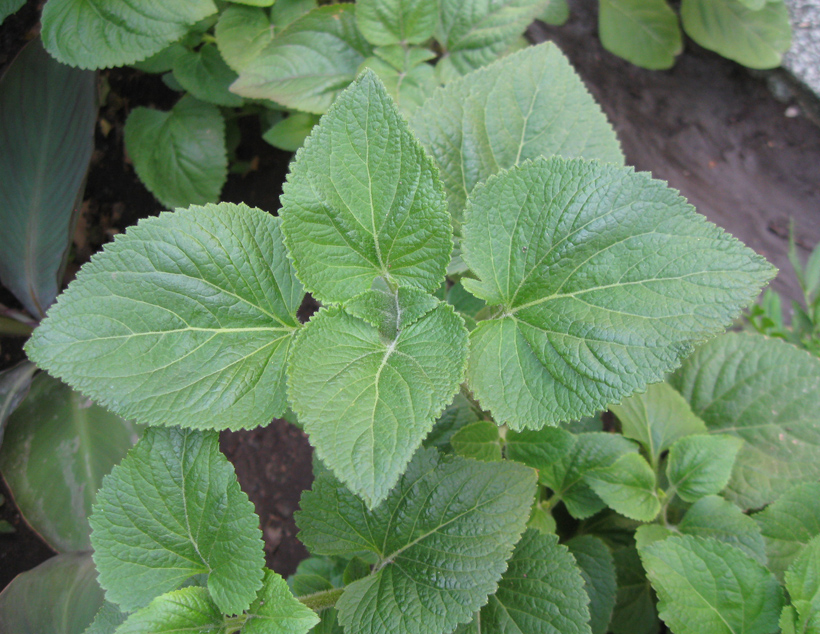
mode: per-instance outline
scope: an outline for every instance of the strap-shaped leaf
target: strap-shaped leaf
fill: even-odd
[[[474,187],[492,175],[528,159],[558,154],[567,158],[581,157],[622,164],[623,158],[617,139],[605,116],[567,60],[555,45],[546,42],[511,55],[465,77],[449,83],[433,95],[416,114],[412,122],[414,129],[439,166],[456,228],[460,226],[467,197]]]
[[[175,589],[194,575],[206,574],[208,591],[223,614],[237,614],[248,608],[262,585],[264,555],[258,521],[253,505],[241,490],[232,467],[218,448],[218,433],[152,427],[104,481],[97,497],[91,519],[94,560],[99,572],[99,581],[108,598],[127,612],[142,608],[159,595]]]
[[[745,441],[738,455],[726,495],[744,509],[763,507],[776,499],[796,483],[820,480],[820,427],[817,423],[817,413],[820,409],[820,360],[785,342],[750,334],[728,334],[702,345],[670,379],[671,385],[680,391],[690,404],[695,414],[704,420],[710,432],[736,434]]]
[[[606,634],[610,621],[616,598],[617,589],[616,572],[612,555],[608,547],[598,538],[588,535],[581,535],[568,541],[566,545],[575,559],[584,579],[585,589],[590,599],[589,609],[590,615],[590,627],[592,634]]]
[[[442,283],[452,248],[451,229],[443,190],[434,165],[413,135],[383,86],[372,71],[366,71],[337,101],[313,132],[298,155],[285,184],[281,212],[287,245],[296,264],[299,277],[310,291],[322,302],[342,302],[370,289],[375,278],[382,277],[394,283],[433,292]]]
[[[600,0],[599,9],[599,33],[603,46],[611,52],[639,66],[651,69],[666,69],[674,65],[676,55],[680,54],[683,49],[682,37],[677,15],[665,0]]]
[[[396,44],[420,44],[431,38],[436,27],[439,13],[438,0],[362,0],[356,4],[356,17],[359,28],[368,41],[377,46]]]
[[[538,427],[591,414],[658,380],[690,353],[694,345],[724,328],[759,292],[775,271],[768,262],[695,212],[676,192],[643,173],[602,163],[555,158],[534,160],[491,178],[471,193],[462,243],[464,259],[479,279],[463,279],[464,288],[496,307],[497,318],[482,322],[472,331],[467,380],[483,407],[513,428]]]
[[[304,293],[286,256],[277,219],[264,212],[241,205],[224,203],[167,213],[142,221],[111,243],[80,272],[27,344],[27,352],[37,364],[121,415],[142,422],[204,428],[250,427],[265,424],[286,410],[285,367],[292,338],[300,324],[295,315]]]
[[[432,311],[410,323],[400,322],[393,339],[384,338],[376,327],[337,308],[324,310],[314,317],[297,340],[290,368],[290,393],[293,407],[319,456],[350,489],[364,498],[370,508],[384,499],[433,425],[435,419],[459,389],[466,357],[467,333],[461,320],[448,305],[440,303]]]
[[[106,0],[50,0],[43,9],[42,24],[42,37],[48,51],[58,60],[69,65],[92,69],[126,65],[150,57],[186,34],[190,26],[216,12],[217,8],[212,0],[165,0],[161,3],[150,0],[131,0],[127,2],[110,2]]]
[[[380,558],[371,575],[348,586],[336,606],[346,631],[369,633],[391,632],[395,634],[450,631],[459,623],[468,622],[495,588],[526,522],[535,489],[535,472],[514,462],[485,463],[458,457],[446,457],[431,449],[419,451],[387,500],[373,511],[327,473],[315,480],[312,491],[303,495],[297,519],[301,539],[313,553],[348,556],[367,549]]]
[[[728,483],[736,457],[743,443],[740,438],[726,434],[712,435],[699,434],[681,438],[670,448],[666,470],[670,485],[681,498],[688,502],[694,502],[705,496],[719,493]]]
[[[373,51],[356,26],[354,6],[349,3],[317,8],[294,21],[243,68],[231,90],[242,96],[263,99],[270,99],[288,107],[315,114],[325,113],[337,96],[354,79],[359,66]],[[288,3],[274,4],[274,13],[278,5]]]
[[[725,542],[738,548],[749,556],[764,565],[767,561],[766,549],[761,530],[757,523],[732,503],[716,495],[710,495],[700,499],[689,508],[678,526],[678,530],[684,534],[714,539]]]

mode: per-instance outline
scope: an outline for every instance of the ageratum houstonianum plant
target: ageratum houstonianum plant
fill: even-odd
[[[89,631],[104,632],[347,633],[551,632],[596,634],[658,631],[658,614],[673,632],[774,632],[803,631],[816,615],[817,520],[819,361],[785,343],[746,335],[717,336],[775,273],[769,263],[704,218],[665,184],[624,166],[616,135],[555,46],[541,45],[519,52],[440,88],[408,123],[374,74],[366,71],[335,102],[294,159],[277,216],[236,204],[193,206],[141,221],[95,256],[59,299],[26,348],[32,360],[113,411],[151,426],[99,490],[91,522],[95,564],[108,602]],[[217,430],[263,426],[290,406],[316,449],[316,479],[297,516],[300,537],[312,554],[288,583],[265,567],[258,519],[218,446]],[[307,290],[323,305],[304,325],[296,314]],[[604,431],[599,413],[611,407],[619,433]],[[779,521],[797,506],[802,533]],[[744,512],[770,505],[753,518]]]

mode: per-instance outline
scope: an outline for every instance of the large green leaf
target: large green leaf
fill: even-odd
[[[750,334],[727,334],[700,347],[670,379],[670,383],[687,399],[696,415],[705,421],[710,432],[736,434],[745,441],[738,455],[726,495],[744,509],[759,508],[773,501],[796,483],[820,479],[820,425],[816,419],[820,407],[820,360],[785,342]]]
[[[767,562],[766,548],[760,528],[752,518],[745,514],[735,505],[716,495],[710,495],[700,499],[689,508],[678,526],[678,530],[684,534],[715,539],[725,542],[736,547],[763,565]]]
[[[686,502],[695,502],[702,497],[720,493],[729,482],[736,457],[743,443],[739,437],[724,434],[714,435],[698,434],[681,438],[673,444],[669,451],[666,471],[671,489]]]
[[[378,328],[337,308],[324,310],[314,317],[297,340],[290,368],[290,394],[293,407],[319,456],[349,488],[362,497],[370,508],[385,498],[440,413],[460,388],[466,355],[467,333],[460,319],[448,305],[439,305],[414,321],[405,321],[402,314],[396,319],[392,338],[384,337]]]
[[[603,46],[611,52],[639,66],[651,69],[666,69],[674,65],[675,58],[683,49],[683,43],[677,15],[668,4],[666,0],[599,0],[599,33]]]
[[[240,96],[228,91],[229,87],[237,77],[236,73],[228,66],[216,46],[212,44],[205,44],[196,51],[187,50],[176,58],[173,67],[174,77],[182,87],[199,100],[225,107],[237,107],[242,105],[243,100]]]
[[[195,207],[144,220],[109,245],[80,272],[26,346],[33,361],[121,415],[142,422],[204,428],[252,427],[265,424],[286,410],[285,371],[291,342],[299,324],[296,313],[304,294],[284,251],[278,218],[243,205],[224,204]]]
[[[590,599],[589,609],[590,615],[590,626],[592,634],[606,634],[610,621],[616,598],[617,591],[616,572],[612,555],[608,547],[598,538],[588,535],[580,535],[568,541],[566,545],[575,559],[584,579],[585,589]]]
[[[152,427],[104,481],[97,497],[91,519],[94,559],[106,597],[128,612],[145,606],[157,596],[178,587],[193,576],[207,574],[207,588],[223,614],[237,614],[248,608],[262,584],[264,555],[258,521],[253,505],[241,490],[231,465],[219,451],[217,433]]]
[[[158,2],[151,0],[130,0],[126,2],[111,2],[107,0],[49,0],[43,10],[42,21],[42,36],[49,53],[61,62],[83,68],[101,68],[125,65],[148,58],[182,37],[193,24],[217,12],[217,7],[212,0],[165,0]]]
[[[313,553],[349,556],[361,551],[374,552],[378,558],[374,573],[347,586],[336,607],[346,631],[395,634],[451,631],[457,624],[468,622],[496,588],[517,540],[523,532],[535,490],[535,472],[514,462],[482,462],[456,457],[446,457],[431,449],[419,451],[384,503],[371,512],[358,498],[327,473],[316,479],[312,491],[303,495],[297,519],[301,539]]]
[[[381,46],[395,44],[422,44],[432,36],[437,24],[439,9],[438,0],[360,0],[356,5],[356,18],[360,31],[372,44]]]
[[[162,203],[170,208],[215,202],[227,177],[227,161],[224,119],[216,106],[202,102],[186,94],[170,111],[165,112],[139,106],[131,111],[125,126],[125,144],[139,178]]]
[[[791,46],[791,30],[788,11],[784,1],[767,1],[761,8],[755,9],[745,6],[745,0],[681,0],[681,19],[686,33],[700,45],[748,67],[761,69],[779,67],[783,55]]]
[[[241,72],[272,40],[274,36],[274,29],[269,17],[265,10],[257,7],[252,7],[231,5],[222,12],[218,22],[215,27],[215,35],[218,48],[228,66],[237,72]]]
[[[0,631],[9,634],[82,634],[104,601],[103,593],[96,580],[96,569],[89,553],[68,553],[55,556],[33,569],[18,575],[0,594]]]
[[[41,318],[60,290],[64,265],[70,245],[83,181],[93,147],[93,134],[96,115],[96,79],[94,73],[77,70],[58,63],[46,53],[37,38],[25,46],[0,79],[0,224],[0,280],[22,303],[33,316]]]
[[[23,361],[0,372],[0,447],[2,447],[5,429],[10,416],[23,401],[29,390],[37,366],[27,361]]]
[[[372,48],[357,29],[353,4],[339,4],[315,9],[293,22],[243,68],[238,79],[232,86],[233,91],[245,97],[270,99],[291,108],[316,114],[325,113],[338,94],[354,80],[358,67],[372,52]]]
[[[337,101],[313,132],[298,155],[285,184],[281,212],[286,242],[300,278],[317,299],[324,302],[343,302],[369,289],[376,278],[382,277],[391,283],[433,291],[442,283],[452,248],[451,228],[443,189],[433,164],[411,132],[381,83],[372,71],[366,71]]]
[[[30,394],[10,418],[3,447],[0,451],[0,468],[18,507],[28,523],[58,552],[90,550],[88,517],[97,491],[104,477],[125,455],[138,438],[142,428],[116,416],[47,374],[41,373],[33,379]]]
[[[709,222],[674,191],[643,173],[600,162],[539,158],[493,177],[470,194],[462,243],[463,258],[478,279],[462,279],[465,289],[496,307],[496,318],[481,322],[472,333],[467,379],[483,408],[491,410],[497,422],[509,424],[512,428],[539,427],[592,414],[664,377],[664,373],[676,367],[698,343],[723,329],[759,292],[776,270],[763,258]]]
[[[616,136],[600,108],[594,101],[565,57],[555,45],[547,43],[525,49],[439,89],[416,114],[412,122],[414,129],[439,166],[446,190],[450,212],[458,229],[462,219],[467,197],[474,187],[492,175],[528,159],[557,154],[568,158],[581,157],[623,164],[623,157]]]
[[[677,536],[653,543],[641,550],[641,557],[653,586],[658,594],[660,616],[675,634],[769,634],[776,630],[784,601],[783,592],[773,575],[760,564],[729,544],[714,540],[688,536]]]
[[[439,63],[445,65],[448,75],[464,74],[488,64],[504,53],[533,20],[543,7],[544,0],[439,0],[439,22],[435,34],[445,51],[445,55]]]

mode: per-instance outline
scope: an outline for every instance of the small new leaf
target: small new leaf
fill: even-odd
[[[177,634],[183,632],[221,632],[224,619],[223,614],[211,598],[207,589],[203,587],[188,587],[160,595],[154,599],[145,607],[131,614],[121,626],[117,627],[115,634]]]
[[[724,434],[714,435],[689,435],[680,439],[670,447],[666,471],[670,485],[681,498],[688,502],[694,502],[705,496],[720,493],[728,484],[736,457],[744,441],[737,437]]]
[[[623,456],[608,467],[591,471],[585,476],[585,480],[609,507],[629,518],[646,522],[652,521],[660,511],[661,506],[658,498],[656,478],[652,468],[642,456],[636,453],[630,453]]]
[[[319,622],[319,618],[314,611],[308,608],[294,597],[283,578],[270,570],[265,570],[263,584],[256,599],[247,611],[245,624],[241,630],[242,634],[304,634]]]

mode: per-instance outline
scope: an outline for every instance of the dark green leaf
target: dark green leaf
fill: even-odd
[[[9,418],[25,398],[28,393],[32,379],[37,368],[34,364],[27,361],[23,361],[13,366],[0,372],[0,447],[2,447],[5,429]]]
[[[655,594],[647,577],[635,546],[618,549],[613,553],[617,574],[618,592],[610,626],[613,634],[658,634],[660,629],[656,606]]]
[[[456,454],[466,457],[486,461],[497,461],[502,459],[502,449],[503,441],[499,435],[499,428],[492,421],[479,421],[461,428],[451,439],[451,444]]]
[[[591,616],[590,625],[592,634],[606,634],[615,604],[617,592],[616,571],[613,558],[609,549],[600,539],[587,535],[582,535],[569,540],[566,544],[575,559],[584,579],[586,591],[590,599],[589,611]]]
[[[611,52],[639,66],[651,69],[666,69],[674,65],[675,57],[683,51],[682,37],[677,15],[665,0],[600,0],[599,11],[599,33],[603,46]]]

